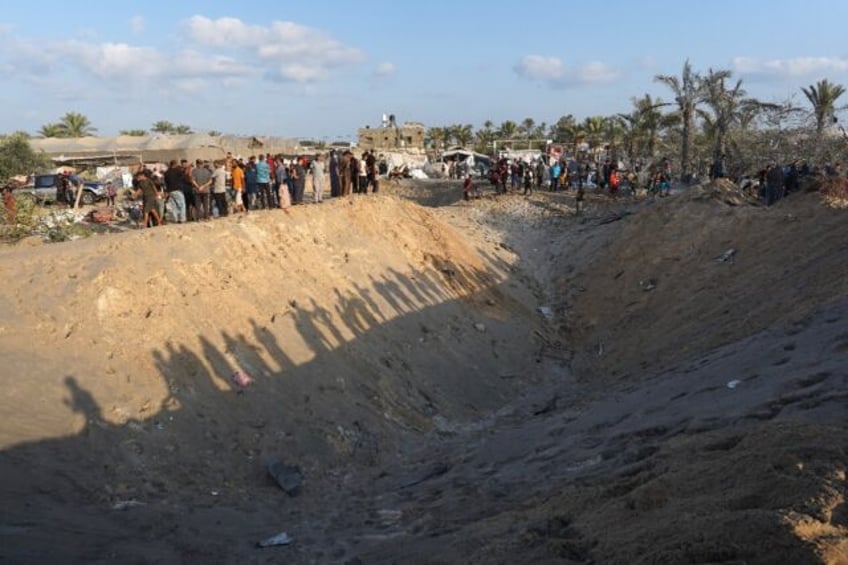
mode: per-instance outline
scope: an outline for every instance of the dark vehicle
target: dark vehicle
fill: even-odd
[[[36,202],[43,204],[56,203],[57,189],[59,181],[59,174],[36,174],[32,183],[15,190],[15,194],[28,194],[32,196]],[[82,186],[83,192],[80,199],[81,203],[87,205],[92,204],[101,199],[106,197],[106,189],[105,184],[93,181],[83,181]]]

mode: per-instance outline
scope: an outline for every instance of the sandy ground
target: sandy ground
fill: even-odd
[[[848,381],[848,231],[845,212],[825,208],[817,194],[796,194],[768,210],[751,204],[723,184],[691,188],[665,199],[637,201],[590,195],[584,215],[575,216],[571,193],[510,194],[462,203],[457,181],[404,181],[375,195],[194,224],[95,236],[86,240],[46,245],[28,241],[0,250],[0,351],[4,424],[0,430],[0,561],[33,563],[848,563],[846,488],[846,385]],[[267,471],[274,462],[297,470],[298,488],[287,494]],[[289,545],[259,549],[256,543],[284,531],[294,540]],[[254,380],[246,389],[232,382],[237,371]]]

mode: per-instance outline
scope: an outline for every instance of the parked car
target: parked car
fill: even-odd
[[[36,202],[43,204],[56,203],[57,187],[59,180],[59,174],[39,174],[34,176],[33,182],[15,190],[15,194],[28,194],[32,196]],[[105,184],[94,181],[84,181],[82,187],[83,192],[80,201],[82,204],[89,205],[97,201],[106,197],[106,189]]]

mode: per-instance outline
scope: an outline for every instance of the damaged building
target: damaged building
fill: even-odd
[[[358,147],[362,150],[390,151],[394,150],[423,149],[426,129],[423,124],[416,122],[408,122],[398,125],[393,114],[384,118],[380,127],[374,127],[366,126],[358,130]]]

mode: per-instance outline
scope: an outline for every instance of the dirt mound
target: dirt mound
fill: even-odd
[[[569,314],[570,336],[576,346],[576,372],[588,379],[630,379],[674,366],[687,358],[744,338],[770,327],[793,325],[820,309],[846,298],[845,280],[848,275],[848,247],[842,244],[848,234],[843,213],[824,208],[816,194],[795,194],[770,209],[747,206],[725,206],[711,198],[703,200],[698,192],[694,197],[684,194],[660,202],[619,222],[605,249],[580,276],[562,280],[563,292],[574,296],[573,287],[584,288]]]
[[[564,563],[844,562],[848,529],[845,507],[848,443],[845,425],[848,341],[848,228],[842,211],[822,207],[819,194],[795,194],[769,208],[751,205],[721,181],[644,202],[589,193],[583,215],[575,215],[573,193],[510,194],[463,203],[458,182],[417,181],[385,186],[382,194],[196,224],[136,231],[53,245],[1,249],[0,350],[4,362],[0,470],[2,558],[24,562],[337,562]],[[256,542],[285,531],[293,542],[284,547],[257,549]]]
[[[728,179],[720,178],[697,184],[687,188],[685,193],[688,198],[695,200],[715,200],[726,204],[735,206],[746,205],[760,205],[761,202],[757,195],[748,190],[744,190]]]
[[[275,488],[264,476],[268,460],[282,458],[302,467],[314,492],[336,482],[340,465],[374,467],[414,444],[416,434],[433,428],[433,421],[475,420],[502,406],[535,378],[535,357],[531,342],[515,341],[515,334],[529,336],[537,326],[537,313],[498,288],[508,274],[473,253],[458,234],[420,207],[387,196],[295,208],[292,214],[262,212],[200,224],[179,225],[34,248],[20,246],[0,249],[0,272],[6,283],[1,304],[0,355],[4,360],[2,433],[5,520],[18,524],[17,557],[40,554],[37,539],[48,531],[64,531],[85,516],[97,523],[130,500],[159,508],[194,508],[203,499],[232,508],[266,496]],[[76,555],[91,539],[57,541],[53,555]],[[37,491],[46,513],[34,521],[27,509]],[[244,391],[230,378],[240,370],[254,381]],[[118,512],[114,531],[134,526]],[[104,538],[106,546],[117,542],[118,534]],[[222,555],[233,555],[232,548],[218,548]],[[211,526],[199,517],[196,528]]]

